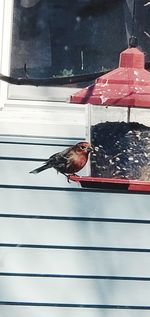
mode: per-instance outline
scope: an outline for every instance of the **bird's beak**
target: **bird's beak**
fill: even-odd
[[[87,150],[89,152],[93,152],[94,150],[93,146],[92,145],[88,147]]]

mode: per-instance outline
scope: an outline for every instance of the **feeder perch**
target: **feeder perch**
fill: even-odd
[[[81,177],[71,176],[70,179],[77,182],[80,182],[83,187],[91,187],[103,189],[145,192],[150,192],[150,72],[144,68],[145,60],[144,53],[135,47],[130,47],[120,53],[120,58],[119,67],[108,73],[96,79],[93,85],[81,90],[70,97],[70,103],[86,104],[88,109],[87,130],[87,138],[93,145],[95,149],[94,153],[90,157],[90,176],[85,176]]]

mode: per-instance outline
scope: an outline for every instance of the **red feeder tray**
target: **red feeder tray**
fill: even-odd
[[[70,180],[74,181],[81,184],[82,187],[90,188],[94,188],[104,190],[115,191],[132,192],[146,193],[150,192],[150,182],[141,181],[135,180],[127,180],[121,179],[103,178],[95,177],[85,176],[70,176],[69,179]]]
[[[120,60],[118,68],[96,79],[94,84],[86,88],[82,89],[70,97],[70,103],[87,104],[89,110],[88,115],[87,131],[88,131],[87,139],[91,142],[90,125],[95,127],[96,124],[112,121],[117,123],[118,121],[127,123],[131,122],[138,122],[137,118],[139,118],[140,123],[144,124],[148,122],[148,129],[150,125],[149,113],[147,113],[150,107],[150,72],[144,69],[144,53],[137,48],[131,47],[120,53]],[[131,192],[135,191],[140,192],[150,192],[150,180],[146,181],[133,178],[134,180],[122,177],[107,178],[99,176],[97,177],[83,177],[69,176],[72,181],[80,182],[82,187],[86,187],[113,190],[122,190]],[[94,124],[92,121],[92,116],[94,112]],[[104,113],[105,118],[102,117]]]

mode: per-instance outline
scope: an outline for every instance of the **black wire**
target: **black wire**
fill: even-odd
[[[0,73],[0,80],[4,81],[10,84],[18,85],[22,85],[39,86],[46,86],[51,87],[49,86],[54,86],[71,85],[77,83],[87,82],[95,80],[96,78],[105,74],[112,70],[111,68],[110,70],[106,71],[102,71],[94,73],[88,74],[82,75],[84,74],[79,75],[63,77],[57,77],[39,78],[29,78],[29,75],[28,78],[26,73],[25,72],[25,77],[17,78],[11,76],[7,76]]]

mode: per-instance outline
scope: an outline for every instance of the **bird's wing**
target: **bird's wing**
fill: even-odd
[[[66,149],[65,151],[56,153],[49,158],[46,163],[48,165],[52,167],[55,167],[59,165],[59,167],[61,163],[63,166],[66,165],[67,161],[67,157],[64,155],[67,153]]]

